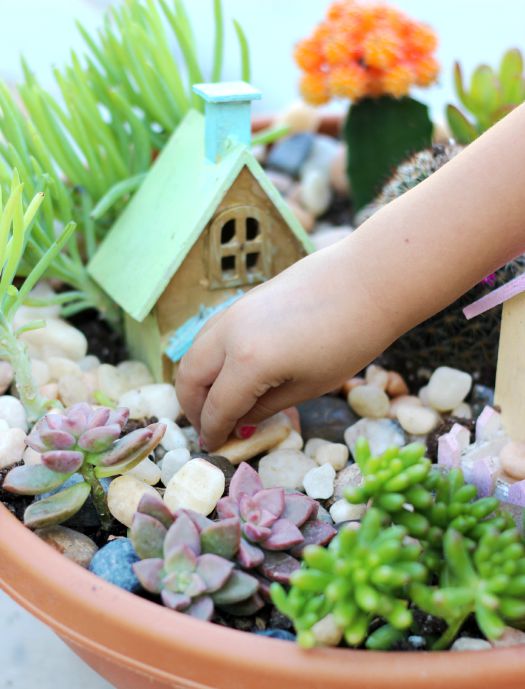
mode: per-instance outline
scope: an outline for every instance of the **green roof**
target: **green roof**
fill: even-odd
[[[307,234],[246,146],[237,143],[219,163],[207,162],[204,152],[204,117],[196,111],[191,111],[184,119],[156,161],[139,189],[109,232],[89,264],[88,271],[106,292],[115,301],[135,320],[142,321],[150,312],[208,223],[222,199],[245,165],[252,173],[307,252],[311,251],[313,246]]]

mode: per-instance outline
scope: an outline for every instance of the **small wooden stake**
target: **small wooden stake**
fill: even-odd
[[[503,427],[513,441],[525,442],[525,293],[520,293],[504,303],[500,336],[496,380],[495,403],[501,407]]]

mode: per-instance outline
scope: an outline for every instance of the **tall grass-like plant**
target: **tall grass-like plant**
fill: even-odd
[[[22,199],[23,185],[15,169],[12,180],[10,192],[5,202],[0,192],[0,359],[8,361],[14,370],[16,386],[29,418],[34,420],[41,416],[50,403],[41,396],[31,374],[31,362],[25,345],[19,336],[24,332],[44,326],[43,320],[28,323],[16,330],[13,321],[18,308],[23,304],[31,290],[53,262],[70,239],[75,227],[74,223],[69,223],[57,239],[49,246],[40,244],[38,233],[34,233],[35,228],[34,219],[44,200],[44,194],[40,192],[36,194],[29,204],[25,207]],[[15,280],[22,264],[25,250],[30,242],[39,250],[40,257],[24,279],[16,285]]]

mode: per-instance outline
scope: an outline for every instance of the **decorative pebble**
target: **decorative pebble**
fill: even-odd
[[[180,414],[180,406],[176,395],[174,386],[166,383],[159,383],[142,386],[128,391],[121,396],[118,402],[118,406],[128,408],[130,412],[130,418],[135,419],[140,419],[154,416],[158,418],[167,418],[174,421]]]
[[[330,167],[330,177],[331,185],[337,193],[344,196],[348,196],[350,192],[350,187],[347,172],[347,148],[345,145],[341,145],[337,153],[334,157]]]
[[[321,466],[317,466],[309,470],[305,475],[303,481],[304,490],[309,497],[316,499],[329,499],[333,494],[334,490],[335,470],[331,464],[326,463]]]
[[[309,169],[302,177],[300,189],[300,201],[307,211],[315,217],[322,215],[329,207],[332,197],[332,193],[328,175],[317,169]]]
[[[504,446],[499,455],[503,471],[513,478],[520,480],[525,479],[525,443],[513,442],[511,441]]]
[[[334,615],[330,613],[313,625],[310,630],[313,634],[318,644],[324,646],[337,646],[340,642],[343,636],[343,629],[336,621]]]
[[[492,646],[497,647],[505,647],[525,644],[525,632],[521,630],[515,628],[509,627],[505,627],[502,635],[497,639],[492,642]]]
[[[394,445],[400,447],[404,445],[406,441],[405,434],[397,422],[389,419],[362,419],[348,428],[345,433],[345,441],[353,455],[353,453],[356,443],[359,437],[364,437],[368,442],[373,455],[378,455],[383,453],[390,447]]]
[[[315,224],[315,218],[310,212],[303,208],[300,204],[296,202],[291,199],[287,199],[287,204],[292,212],[299,221],[304,229],[307,233],[311,233],[313,231]]]
[[[501,463],[499,457],[479,458],[474,464],[470,475],[464,472],[468,478],[468,482],[476,486],[478,490],[478,498],[492,496],[496,488],[497,481],[502,473]],[[509,486],[507,498],[509,503],[521,505],[525,508],[525,495],[523,490],[525,486],[525,481],[519,481]]]
[[[394,371],[388,371],[388,379],[386,387],[386,391],[388,395],[392,398],[396,398],[401,396],[405,396],[409,395],[409,389],[407,384],[402,376],[398,373]]]
[[[315,460],[316,453],[321,446],[329,443],[330,441],[319,438],[310,438],[306,443],[304,447],[304,453],[309,457]]]
[[[303,437],[295,430],[291,430],[287,438],[277,445],[275,449],[287,449],[302,450],[304,445]]]
[[[287,126],[292,134],[300,133],[304,132],[315,133],[319,126],[321,118],[319,113],[319,109],[307,104],[303,100],[298,100],[289,105],[285,111],[278,117],[275,123],[276,126]]]
[[[225,485],[225,477],[221,470],[203,458],[195,458],[186,463],[173,475],[166,488],[164,496],[164,502],[172,512],[181,509],[190,509],[207,516],[214,510],[217,503],[224,493]]]
[[[282,139],[273,146],[267,157],[267,167],[279,170],[294,177],[297,176],[313,145],[314,139],[314,134],[307,132],[303,132]]]
[[[416,435],[426,435],[435,429],[439,424],[441,420],[439,414],[433,409],[420,406],[412,406],[406,405],[399,408],[397,412],[397,418],[402,428],[408,433]]]
[[[66,375],[74,375],[80,378],[82,371],[77,363],[64,357],[58,356],[52,356],[47,359],[46,363],[49,369],[49,379],[53,381],[58,382],[60,378]]]
[[[28,428],[27,419],[25,410],[19,399],[9,395],[4,395],[0,397],[0,419],[5,420],[10,428],[19,428],[26,432]]]
[[[23,453],[23,457],[22,458],[25,465],[32,466],[42,464],[42,454],[29,447],[26,447]]]
[[[58,396],[66,408],[67,407],[82,402],[87,402],[90,395],[90,389],[81,371],[79,369],[79,374],[70,374],[64,375],[58,380],[57,388]]]
[[[295,641],[296,636],[291,632],[286,630],[280,629],[267,629],[265,630],[259,630],[255,632],[256,635],[270,638],[288,641]]]
[[[127,472],[127,476],[132,476],[145,483],[151,486],[158,484],[161,478],[161,470],[159,466],[149,458],[145,458],[131,470]]]
[[[141,590],[141,585],[131,566],[140,559],[135,552],[131,541],[127,538],[118,538],[109,542],[96,553],[91,562],[89,570],[106,581],[119,587],[129,592],[135,593]]]
[[[473,415],[472,409],[470,405],[466,402],[462,402],[459,406],[452,410],[451,415],[457,418],[472,419]]]
[[[142,361],[128,360],[122,362],[117,365],[117,369],[121,377],[124,387],[126,391],[147,385],[154,384],[154,378],[145,364]]]
[[[259,424],[251,437],[246,439],[241,439],[234,437],[230,438],[225,444],[216,450],[216,454],[227,458],[231,463],[236,465],[243,461],[249,460],[258,455],[273,449],[280,443],[288,437],[291,431],[291,421],[284,412],[271,417]]]
[[[25,442],[26,434],[21,428],[5,428],[5,425],[0,431],[0,469],[8,467],[21,461],[26,446]]]
[[[164,486],[167,486],[172,477],[191,459],[190,451],[188,449],[181,447],[170,451],[165,454],[162,460],[161,469],[161,480]]]
[[[352,487],[358,487],[362,485],[364,480],[360,469],[358,465],[354,463],[355,464],[350,464],[341,471],[337,473],[334,489],[334,497],[337,499],[343,499],[346,489]]]
[[[318,171],[325,175],[328,183],[330,186],[330,170],[333,159],[337,156],[344,145],[336,139],[330,136],[323,134],[317,134],[314,139],[313,144],[307,158],[303,164],[300,173],[302,178],[311,171]]]
[[[292,179],[289,175],[273,170],[268,170],[266,174],[268,178],[280,193],[285,196],[289,193],[294,183]]]
[[[121,373],[118,368],[112,365],[104,363],[100,365],[96,372],[97,382],[96,388],[112,401],[115,402],[130,388],[126,386],[124,377]]]
[[[331,396],[322,396],[298,405],[303,439],[307,441],[311,438],[322,438],[329,441],[339,443],[344,442],[344,434],[346,429],[359,419],[352,411],[344,400]]]
[[[277,450],[261,458],[259,465],[259,476],[265,488],[279,487],[293,489],[302,489],[305,475],[311,470],[318,466],[313,460],[300,451],[294,450]]]
[[[343,383],[342,390],[343,394],[347,397],[353,388],[366,384],[365,378],[357,376],[347,380]]]
[[[142,497],[147,494],[158,498],[158,492],[151,486],[128,474],[116,477],[110,484],[107,498],[109,510],[115,519],[129,528],[131,526],[133,518]]]
[[[33,379],[35,383],[39,386],[45,385],[50,382],[51,378],[51,373],[50,368],[47,363],[39,359],[31,359],[31,374]]]
[[[456,439],[448,433],[438,438],[437,459],[439,465],[449,469],[460,466],[461,449]]]
[[[439,411],[450,411],[458,406],[467,396],[472,386],[472,375],[459,370],[445,366],[436,369],[429,380],[428,387],[428,399],[430,406]]]
[[[383,418],[389,415],[390,403],[388,397],[384,391],[374,385],[367,384],[354,388],[349,394],[347,400],[349,405],[355,413],[362,417],[371,418]]]
[[[46,360],[52,356],[58,356],[67,358],[73,361],[77,361],[85,357],[87,350],[87,340],[83,333],[78,330],[62,319],[56,318],[47,318],[45,327],[38,329],[25,332],[20,337],[28,346],[31,356],[39,359]]]
[[[428,385],[424,385],[426,386],[421,387],[418,393],[418,396],[424,406],[430,406],[430,402],[428,392]]]
[[[404,406],[417,406],[422,407],[423,403],[419,397],[408,395],[403,395],[393,399],[390,404],[389,417],[393,419],[397,419],[397,413],[400,408]]]
[[[452,652],[465,651],[477,651],[488,650],[492,648],[491,644],[487,641],[483,639],[466,637],[460,637],[454,641],[450,649]]]
[[[329,511],[331,517],[336,524],[349,521],[361,520],[365,513],[367,508],[365,504],[351,504],[346,499],[342,498],[334,502]]]
[[[181,448],[188,449],[188,441],[181,429],[173,420],[164,417],[159,419],[159,422],[166,425],[166,430],[161,442],[162,446],[167,452]]]
[[[488,440],[495,436],[502,431],[501,415],[490,406],[486,406],[481,413],[476,421],[476,441]]]
[[[95,371],[99,367],[101,363],[97,356],[93,355],[88,355],[78,361],[78,365],[83,372],[90,372]]]
[[[11,366],[8,362],[4,361],[0,361],[0,395],[4,394],[12,384],[14,375],[13,370]]]
[[[94,541],[84,534],[64,526],[53,526],[35,530],[35,534],[41,539],[60,553],[82,567],[88,568],[98,548]]]
[[[349,454],[348,448],[345,444],[339,443],[324,443],[318,447],[313,458],[319,465],[330,464],[337,471],[338,471],[344,468],[348,462]]]
[[[39,391],[41,395],[45,398],[50,400],[54,400],[58,399],[58,393],[59,395],[58,387],[58,383],[48,383],[48,384],[40,386]]]
[[[378,387],[385,391],[389,381],[389,373],[383,368],[377,365],[372,364],[367,367],[365,374],[365,380],[366,384],[371,385]]]

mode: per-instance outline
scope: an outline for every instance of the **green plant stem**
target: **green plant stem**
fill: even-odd
[[[92,500],[100,520],[102,530],[109,532],[113,523],[113,518],[108,508],[106,494],[100,482],[95,475],[93,466],[89,465],[85,465],[82,469],[81,473],[86,482],[90,485]]]
[[[17,390],[30,422],[35,421],[41,417],[54,403],[41,395],[37,386],[33,379],[31,369],[31,362],[27,348],[24,342],[17,338],[4,316],[0,313],[0,357],[10,363],[14,371]]]
[[[455,622],[449,625],[445,631],[439,639],[432,645],[432,650],[445,650],[449,648],[455,640],[460,630],[468,616],[470,612],[460,618]]]
[[[86,274],[82,277],[82,281],[75,284],[75,288],[80,289],[83,293],[83,303],[90,304],[99,311],[101,315],[117,332],[121,330],[122,326],[122,316],[121,311],[117,304],[111,300],[105,292]]]

